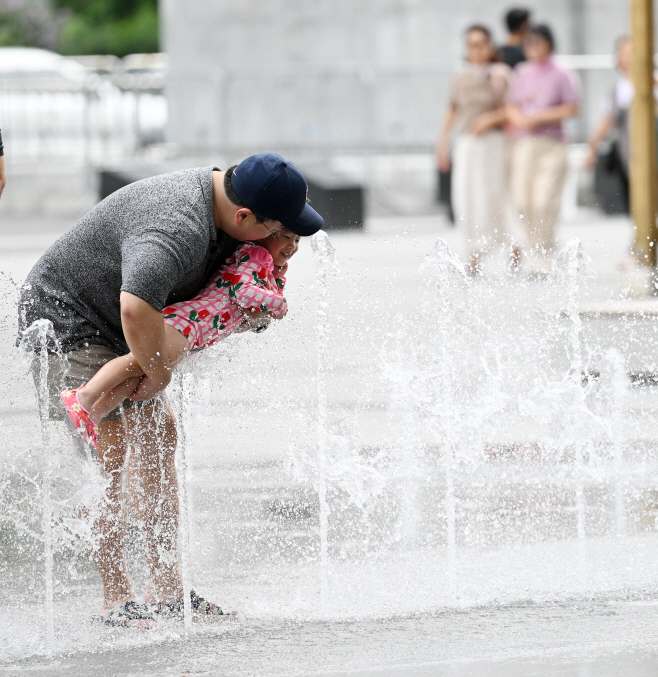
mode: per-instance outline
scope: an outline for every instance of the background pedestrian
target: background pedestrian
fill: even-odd
[[[481,25],[472,25],[465,32],[467,66],[455,76],[452,83],[450,101],[444,120],[437,148],[437,161],[441,170],[446,171],[450,168],[450,134],[455,133],[452,158],[452,202],[456,223],[464,225],[470,252],[468,267],[470,274],[479,271],[480,255],[488,244],[499,239],[505,231],[508,164],[508,143],[502,128],[506,120],[505,100],[510,71],[506,65],[496,62],[497,55],[489,29]]]
[[[506,43],[499,49],[501,60],[511,68],[525,61],[526,57],[523,46],[524,41],[530,29],[530,19],[531,15],[529,10],[522,8],[515,8],[508,11],[505,16],[505,22],[508,32]]]
[[[525,49],[529,62],[518,65],[513,75],[508,98],[508,114],[514,140],[512,152],[511,175],[512,196],[519,214],[523,217],[529,246],[537,255],[533,272],[542,275],[549,272],[555,243],[555,226],[559,214],[563,189],[567,170],[567,137],[564,125],[565,120],[576,115],[579,109],[579,87],[575,72],[557,64],[553,57],[555,42],[551,29],[544,24],[531,28],[525,42]]]
[[[591,168],[596,164],[601,143],[607,138],[610,142],[610,146],[605,156],[603,169],[608,173],[615,173],[620,180],[621,190],[620,198],[622,212],[629,213],[629,178],[630,138],[629,121],[630,107],[634,94],[634,88],[630,78],[632,51],[630,39],[626,35],[616,41],[616,58],[619,74],[610,93],[605,102],[605,111],[588,142],[589,150],[586,160],[586,166]]]
[[[6,174],[4,156],[4,147],[2,139],[1,130],[0,133],[0,198],[6,184]]]

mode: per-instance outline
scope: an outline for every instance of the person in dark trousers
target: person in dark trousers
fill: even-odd
[[[0,132],[0,197],[3,191],[6,184],[6,174],[4,158],[4,144],[3,146],[1,131]]]
[[[511,68],[526,60],[523,44],[526,36],[530,29],[530,11],[522,8],[515,8],[508,11],[505,16],[505,23],[507,27],[508,33],[506,44],[500,48],[499,52],[501,60]]]
[[[605,110],[595,131],[588,141],[588,154],[586,158],[586,167],[593,168],[597,161],[597,152],[602,142],[607,138],[612,142],[605,162],[605,170],[618,176],[621,186],[621,206],[624,213],[629,213],[630,206],[629,187],[630,139],[629,123],[630,109],[634,94],[634,89],[631,77],[632,46],[629,37],[623,36],[617,40],[615,47],[617,66],[619,74],[605,103]]]

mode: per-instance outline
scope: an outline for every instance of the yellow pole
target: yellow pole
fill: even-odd
[[[631,112],[631,143],[630,182],[631,214],[636,227],[635,251],[641,261],[649,265],[655,265],[656,261],[655,251],[656,225],[656,215],[658,211],[658,178],[656,166],[656,142],[653,64],[654,47],[653,32],[653,0],[630,0],[631,8],[632,75],[635,91]]]

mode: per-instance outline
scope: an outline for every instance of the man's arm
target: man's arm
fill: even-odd
[[[122,291],[120,297],[122,326],[125,338],[132,354],[144,372],[145,376],[131,399],[136,400],[149,400],[166,387],[171,380],[172,370],[169,363],[165,337],[164,319],[162,313],[142,299],[128,292]]]

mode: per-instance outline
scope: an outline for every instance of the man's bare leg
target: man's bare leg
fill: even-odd
[[[130,442],[135,446],[129,462],[126,488],[128,503],[132,514],[139,522],[143,530],[150,584],[148,593],[158,602],[169,602],[183,599],[182,579],[178,568],[177,541],[179,522],[179,500],[177,475],[175,465],[175,453],[177,442],[177,432],[175,419],[167,403],[160,402],[153,405],[125,409]]]
[[[126,515],[122,494],[122,475],[127,449],[123,421],[119,419],[101,421],[99,428],[99,446],[98,450],[101,463],[110,480],[106,493],[106,501],[100,516],[94,524],[94,533],[97,539],[93,554],[94,560],[100,575],[104,592],[103,613],[130,599],[134,599],[134,594],[128,577],[125,556]]]

